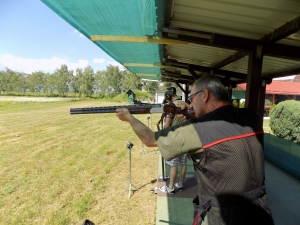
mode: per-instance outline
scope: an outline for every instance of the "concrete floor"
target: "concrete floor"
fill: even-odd
[[[269,202],[272,212],[275,225],[300,225],[300,181],[267,161],[265,162],[266,177],[266,185]],[[197,194],[197,185],[194,176],[194,172],[192,164],[189,161],[188,165],[185,185],[186,189],[182,192],[178,192],[173,195],[169,195],[157,191],[157,206],[156,225],[164,225],[168,224],[175,225],[185,225],[193,223],[193,211],[192,200]],[[158,183],[158,186],[162,186],[166,184],[168,180],[163,180]],[[168,176],[170,168],[166,167],[166,173]],[[160,158],[159,166],[159,170],[161,173],[161,160]]]

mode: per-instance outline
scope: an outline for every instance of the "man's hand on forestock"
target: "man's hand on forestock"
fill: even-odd
[[[190,108],[190,105],[187,103],[181,100],[177,102],[176,106],[181,108],[182,110],[186,110]]]
[[[129,122],[132,117],[133,117],[131,113],[130,113],[128,109],[124,108],[118,108],[120,109],[116,109],[116,116],[119,117],[120,120],[124,121]]]
[[[181,110],[185,110],[189,109],[189,104],[183,101],[178,101],[176,105],[176,106],[181,108]],[[177,114],[176,117],[182,122],[186,121],[186,116],[185,116],[182,114]]]

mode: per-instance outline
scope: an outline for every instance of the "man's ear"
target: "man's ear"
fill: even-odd
[[[202,96],[204,97],[202,98],[206,98],[206,90],[204,88],[203,92]]]

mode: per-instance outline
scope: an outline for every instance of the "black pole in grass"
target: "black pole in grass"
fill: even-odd
[[[128,196],[128,200],[130,197],[130,196],[132,188],[136,189],[137,191],[137,189],[131,182],[131,149],[133,146],[134,145],[130,142],[128,142],[126,146],[128,150],[129,162],[129,183],[125,189],[128,189],[129,191]]]

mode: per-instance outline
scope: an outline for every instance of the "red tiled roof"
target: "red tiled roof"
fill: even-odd
[[[272,81],[272,83],[267,85],[266,88],[266,94],[271,94],[288,95],[300,95],[300,83],[296,82],[288,82],[276,81]],[[244,84],[238,84],[239,87],[245,90],[246,90],[246,83],[242,83]]]

